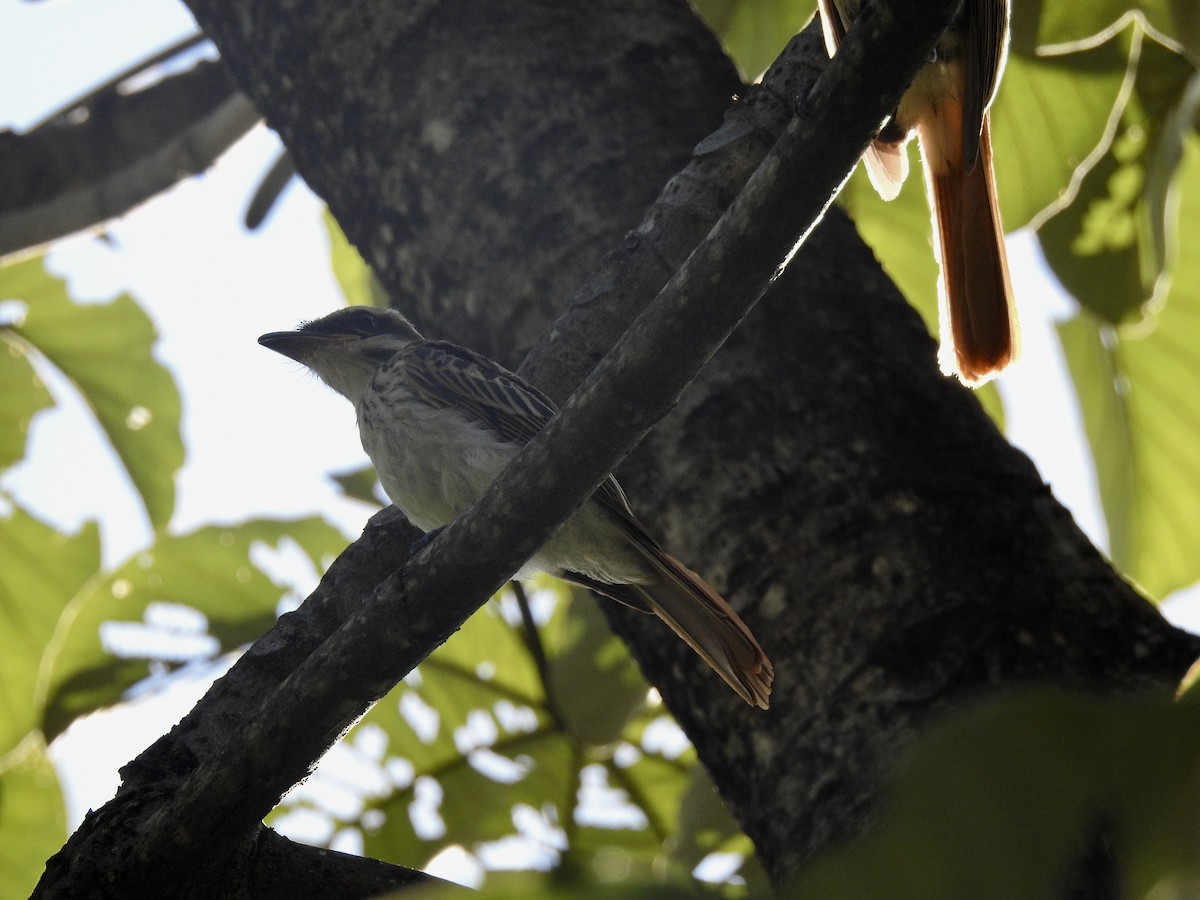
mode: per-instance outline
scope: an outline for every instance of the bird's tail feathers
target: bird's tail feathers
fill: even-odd
[[[656,545],[642,545],[641,549],[660,576],[653,583],[629,586],[638,592],[653,611],[702,658],[750,705],[763,709],[768,709],[773,677],[773,667],[750,629],[722,597],[696,574]]]
[[[963,161],[960,132],[948,122],[948,117],[920,130],[941,266],[941,311],[942,351],[939,357],[944,370],[959,375],[966,384],[978,385],[995,375],[1016,357],[1020,344],[992,170],[988,116],[984,116],[977,160]]]

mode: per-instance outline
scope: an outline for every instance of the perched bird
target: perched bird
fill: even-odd
[[[1010,0],[965,0],[953,23],[939,39],[929,62],[921,68],[892,116],[864,156],[870,181],[884,200],[894,199],[909,171],[905,146],[914,129],[919,137],[942,277],[940,281],[941,366],[970,385],[986,382],[1017,356],[1018,334],[992,167],[989,112],[1007,56]],[[827,49],[832,57],[861,6],[861,0],[817,0]]]
[[[352,306],[303,325],[297,330],[263,335],[258,342],[301,363],[355,405],[361,441],[389,497],[417,527],[427,532],[449,524],[485,490],[511,458],[545,426],[556,410],[547,397],[513,373],[477,353],[449,343],[425,340],[401,313],[388,309]],[[543,571],[588,588],[638,610],[657,615],[752,706],[768,708],[774,668],[748,627],[717,592],[658,545],[634,516],[618,482],[611,476],[518,573]]]

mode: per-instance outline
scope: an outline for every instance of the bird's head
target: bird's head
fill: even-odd
[[[352,306],[305,323],[293,331],[268,333],[259,338],[260,344],[304,364],[330,386],[355,403],[362,394],[380,366],[408,344],[422,340],[422,336],[403,315],[394,310],[363,306]]]

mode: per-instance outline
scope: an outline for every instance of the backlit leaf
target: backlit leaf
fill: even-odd
[[[64,282],[45,273],[42,257],[33,257],[0,268],[0,299],[16,299],[25,305],[25,316],[9,330],[70,379],[108,437],[134,485],[155,528],[165,527],[173,512],[175,500],[174,476],[185,459],[180,427],[181,406],[173,376],[153,358],[152,351],[157,335],[153,324],[132,298],[123,294],[107,304],[77,305],[69,296]]]
[[[258,553],[287,539],[296,543],[318,572],[326,560],[344,547],[345,541],[337,530],[318,518],[292,521],[257,520],[231,526],[209,526],[181,536],[165,536],[112,573],[93,580],[76,594],[59,622],[44,665],[40,693],[44,698],[44,731],[50,741],[77,717],[117,702],[125,690],[157,668],[169,669],[197,660],[209,659],[252,641],[274,623],[278,604],[285,590],[257,564]]]
[[[1100,478],[1101,496],[1112,537],[1110,553],[1118,566],[1157,599],[1200,578],[1200,484],[1200,321],[1200,248],[1187,239],[1179,241],[1165,305],[1150,322],[1138,327],[1110,328],[1083,317],[1059,330],[1080,400],[1089,441]],[[1190,137],[1177,183],[1180,221],[1200,222],[1200,137]]]
[[[89,589],[100,565],[99,533],[95,523],[89,523],[76,535],[64,535],[15,506],[0,522],[0,758],[14,750],[40,724],[41,710],[37,687],[45,651],[65,610],[77,596]]]
[[[693,5],[699,15],[720,40],[727,53],[735,62],[745,80],[754,81],[775,59],[789,40],[802,29],[815,13],[816,5],[815,0],[698,0]]]
[[[37,412],[52,405],[52,398],[27,358],[25,344],[0,324],[0,385],[4,386],[0,393],[0,471],[23,458],[30,422]]]
[[[1168,189],[1173,179],[1198,98],[1191,70],[1182,58],[1149,40],[1135,40],[1136,82],[1123,111],[1114,140],[1083,179],[1072,202],[1039,227],[1039,238],[1047,260],[1061,281],[1081,305],[1112,323],[1136,323],[1161,292],[1163,272],[1167,261],[1167,241],[1175,226]]]
[[[45,869],[45,860],[58,850],[67,838],[65,810],[61,788],[54,767],[40,742],[30,742],[18,756],[11,757],[0,764],[0,874],[0,900],[26,900]]]

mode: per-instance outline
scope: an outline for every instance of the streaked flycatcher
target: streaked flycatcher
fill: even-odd
[[[304,364],[356,406],[361,441],[389,497],[417,527],[427,532],[449,524],[483,492],[516,453],[543,428],[555,411],[549,398],[514,374],[477,353],[449,343],[425,340],[399,312],[368,307],[349,307],[304,325],[295,331],[264,334],[259,343]],[[746,624],[717,592],[658,545],[634,516],[618,482],[610,475],[598,490],[524,566],[519,575],[542,571],[588,588],[638,610],[657,615],[751,705],[767,709],[774,668]]]

